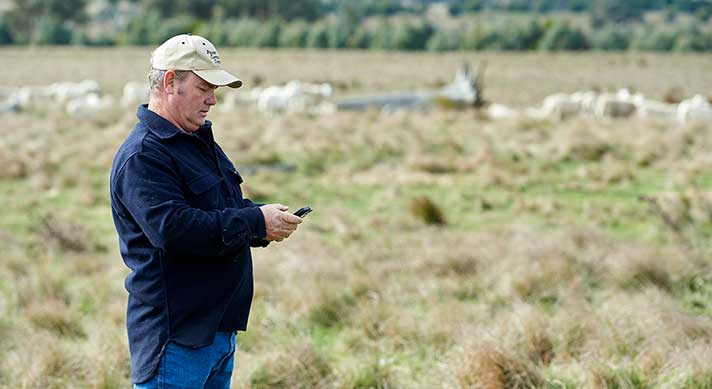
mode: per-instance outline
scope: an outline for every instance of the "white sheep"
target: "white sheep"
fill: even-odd
[[[677,114],[677,120],[681,122],[708,123],[712,123],[712,107],[706,97],[701,95],[696,95],[690,99],[684,100],[678,105]]]

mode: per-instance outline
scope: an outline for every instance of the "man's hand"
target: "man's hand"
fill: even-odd
[[[281,241],[291,235],[296,229],[303,219],[290,213],[286,212],[289,208],[281,204],[269,204],[259,207],[262,213],[265,221],[266,235],[265,239],[269,241]]]

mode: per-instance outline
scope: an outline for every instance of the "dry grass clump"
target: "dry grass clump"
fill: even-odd
[[[665,193],[655,196],[644,196],[640,199],[649,204],[650,212],[658,218],[665,228],[679,236],[683,237],[690,232],[690,229],[712,226],[712,192],[691,189],[681,193]]]
[[[355,389],[369,389],[373,388],[386,389],[393,388],[398,386],[394,381],[392,368],[387,360],[383,359],[377,359],[371,358],[341,383],[342,387],[347,387]]]
[[[453,157],[438,158],[430,156],[418,156],[410,158],[408,165],[411,169],[436,174],[445,174],[459,172],[470,172],[475,171],[476,167],[472,160],[465,158],[451,158]]]
[[[625,245],[610,252],[603,261],[606,266],[606,270],[611,279],[618,285],[624,288],[640,288],[650,284],[667,291],[671,291],[675,283],[692,276],[696,270],[691,257],[685,252],[671,248],[661,250],[632,245]]]
[[[349,319],[350,314],[357,302],[353,295],[349,294],[343,294],[343,295],[331,298],[327,298],[327,300],[311,309],[308,316],[309,321],[316,325],[324,327],[333,327]]]
[[[428,197],[419,197],[411,200],[411,211],[415,217],[421,220],[427,224],[442,225],[447,224],[441,208]]]
[[[461,388],[501,389],[506,388],[518,389],[543,387],[545,381],[532,365],[520,359],[496,345],[491,343],[482,343],[469,347],[465,352],[464,359],[457,371],[457,382]]]
[[[599,389],[640,389],[649,387],[650,384],[643,374],[633,369],[601,367],[592,369],[593,381],[593,387]]]
[[[267,387],[274,388],[321,388],[332,387],[333,381],[332,369],[326,359],[310,345],[304,344],[285,349],[275,357],[256,369],[250,376],[250,387],[259,388]]]
[[[513,350],[522,350],[527,359],[537,366],[545,366],[550,364],[555,356],[554,341],[556,340],[550,329],[550,319],[530,306],[517,304],[513,308],[513,315],[503,325],[507,335],[504,338]]]
[[[40,222],[40,230],[39,234],[43,237],[46,243],[54,243],[64,250],[75,252],[83,252],[87,250],[88,236],[84,228],[79,224],[69,221],[60,219],[56,216],[51,214],[43,217]]]
[[[70,338],[77,337],[85,337],[86,335],[81,325],[76,319],[71,317],[71,314],[67,306],[62,301],[51,300],[40,303],[35,303],[28,307],[26,312],[26,316],[35,327],[51,331],[57,335]]]
[[[570,296],[581,298],[590,294],[594,286],[600,283],[600,272],[596,261],[600,253],[595,249],[583,250],[575,244],[582,245],[567,234],[562,234],[555,238],[543,238],[533,231],[521,230],[512,233],[507,237],[509,244],[503,244],[501,237],[489,251],[488,257],[482,260],[483,268],[481,272],[493,290],[498,292],[506,299],[519,299],[547,304],[554,304]],[[590,240],[597,239],[591,236]]]

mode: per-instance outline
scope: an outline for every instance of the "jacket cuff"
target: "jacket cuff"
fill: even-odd
[[[266,236],[266,228],[263,214],[259,207],[250,207],[246,208],[241,209],[245,214],[250,230],[250,236],[249,234],[250,241],[256,241],[263,240]]]

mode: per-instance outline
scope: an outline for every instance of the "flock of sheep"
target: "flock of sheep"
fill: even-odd
[[[670,104],[649,99],[639,93],[632,93],[627,89],[621,89],[616,93],[578,92],[570,94],[561,93],[552,95],[545,98],[541,107],[527,109],[525,113],[531,117],[565,119],[580,115],[615,118],[625,118],[635,116],[643,118],[654,118],[672,120],[676,120],[680,122],[693,122],[712,123],[712,106],[707,97],[700,95],[682,101],[678,104]]]
[[[249,92],[237,91],[227,91],[220,98],[218,109],[229,112],[241,107],[255,107],[259,111],[272,114],[306,112],[320,114],[332,113],[337,110],[378,108],[385,109],[423,109],[444,98],[467,106],[476,95],[469,80],[458,74],[452,83],[439,91],[415,92],[348,97],[337,100],[332,99],[333,89],[330,84],[314,84],[291,80],[287,85],[252,88]],[[577,116],[589,116],[613,118],[642,117],[691,122],[712,123],[712,106],[705,96],[698,95],[677,104],[670,104],[649,99],[639,93],[633,93],[625,88],[615,93],[579,92],[570,94],[560,93],[546,97],[540,107],[516,110],[500,104],[490,103],[483,108],[488,116],[494,119],[511,118],[521,116],[562,120]],[[127,109],[148,101],[149,92],[147,82],[129,82],[124,86],[122,95],[118,102],[112,95],[101,95],[98,82],[91,80],[85,80],[80,82],[60,82],[45,86],[9,88],[0,88],[0,112],[18,112],[45,104],[62,104],[68,114],[78,117],[92,117],[100,115],[104,111],[118,105]]]
[[[127,82],[118,101],[112,95],[101,95],[98,83],[92,79],[79,82],[60,82],[45,86],[28,86],[13,88],[0,88],[0,112],[19,112],[49,104],[62,105],[68,114],[77,117],[93,117],[99,115],[104,111],[118,105],[125,108],[130,108],[149,101],[149,91],[147,82]],[[219,110],[231,111],[240,106],[255,105],[261,112],[278,113],[311,112],[322,113],[332,113],[334,105],[325,100],[332,95],[333,90],[330,84],[315,84],[292,81],[283,86],[272,86],[264,88],[253,88],[250,92],[226,91],[220,98]]]

